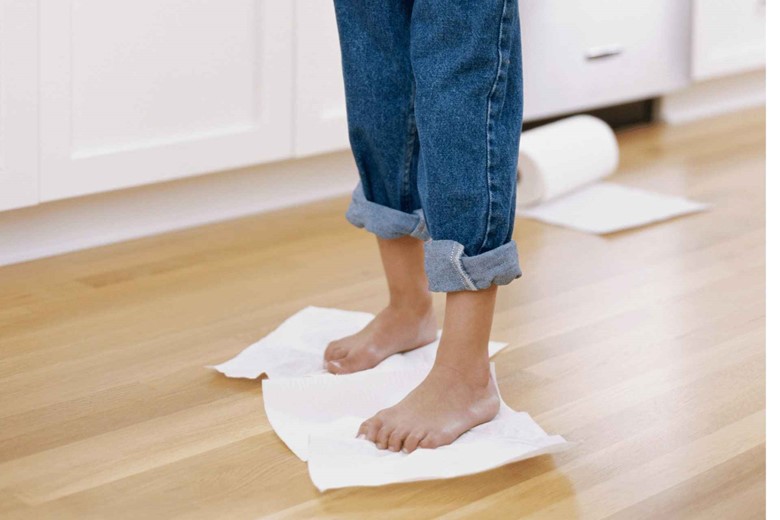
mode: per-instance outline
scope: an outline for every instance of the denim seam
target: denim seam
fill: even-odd
[[[424,242],[430,239],[429,234],[427,230],[427,225],[425,221],[423,210],[419,209],[414,212],[418,215],[419,219],[417,224],[413,231],[410,234],[410,236],[420,239]]]
[[[465,284],[469,290],[476,291],[477,287],[471,279],[466,273],[461,262],[461,257],[464,250],[464,246],[457,242],[454,242],[450,259],[452,264],[461,276]]]
[[[504,69],[503,48],[505,33],[505,25],[507,17],[507,5],[509,0],[503,0],[502,11],[499,26],[499,30],[497,50],[498,54],[498,61],[496,75],[488,97],[487,105],[486,124],[486,181],[488,192],[488,210],[484,238],[479,251],[483,251],[487,244],[491,234],[491,223],[493,216],[493,198],[492,194],[493,186],[492,176],[491,151],[493,139],[492,109],[493,99],[498,87]]]
[[[407,123],[407,136],[406,149],[404,161],[404,170],[402,194],[402,207],[406,210],[412,205],[411,196],[410,178],[411,170],[411,165],[413,153],[416,130],[414,115],[414,106],[415,92],[414,83],[412,83],[411,93],[408,112]]]

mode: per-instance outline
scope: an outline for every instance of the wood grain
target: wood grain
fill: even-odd
[[[226,380],[203,367],[228,358],[278,325],[285,317],[309,304],[377,312],[384,303],[384,282],[373,238],[343,221],[347,198],[2,268],[0,276],[0,511],[2,518],[434,518],[762,518],[764,514],[765,224],[763,111],[750,111],[679,127],[654,126],[621,132],[622,162],[617,182],[713,203],[712,211],[610,236],[593,236],[521,219],[516,228],[525,277],[500,291],[493,337],[512,343],[496,360],[499,383],[509,405],[531,412],[545,429],[580,443],[569,452],[522,462],[472,477],[368,489],[347,489],[320,494],[311,485],[305,468],[274,435],[263,412],[258,382]],[[443,298],[435,300],[441,318]]]

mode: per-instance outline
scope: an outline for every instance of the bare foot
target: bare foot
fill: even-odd
[[[381,411],[361,425],[358,434],[375,443],[378,448],[396,452],[402,450],[409,453],[418,448],[435,448],[452,443],[461,435],[473,427],[491,420],[497,415],[499,408],[499,397],[494,383],[488,374],[485,384],[469,382],[466,374],[437,362],[426,379],[400,402],[394,406]]]
[[[432,306],[428,304],[420,309],[388,307],[379,313],[364,329],[353,335],[331,342],[326,349],[324,356],[325,369],[335,374],[344,374],[372,368],[391,355],[412,350],[428,344],[435,340],[437,335],[437,325]]]

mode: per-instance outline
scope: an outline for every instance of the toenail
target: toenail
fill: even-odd
[[[357,439],[364,440],[367,438],[365,434],[362,433],[357,436]]]

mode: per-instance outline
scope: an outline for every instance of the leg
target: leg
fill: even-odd
[[[361,425],[359,432],[382,449],[413,451],[416,447],[433,448],[450,443],[470,428],[494,418],[499,406],[496,388],[490,378],[487,346],[492,320],[497,286],[509,283],[520,275],[516,247],[511,238],[513,230],[517,156],[522,115],[522,96],[519,25],[516,0],[488,0],[478,3],[456,0],[414,0],[411,54],[417,88],[415,106],[420,143],[418,185],[431,239],[425,245],[425,262],[431,290],[448,292],[443,334],[435,364],[427,378],[400,403],[383,411]]]
[[[520,276],[516,245],[512,239],[520,130],[522,123],[522,73],[517,0],[484,0],[477,3],[466,0],[416,0],[412,17],[411,56],[416,85],[415,110],[420,143],[418,188],[431,240],[426,245],[426,268],[432,290],[445,292],[483,289],[493,285],[505,285]]]
[[[389,305],[362,330],[356,334],[331,343],[325,353],[326,369],[332,373],[343,374],[371,368],[390,355],[420,347],[435,340],[437,327],[427,280],[424,270],[423,245],[420,240],[408,236],[394,239],[378,239],[380,252],[389,290]]]
[[[347,217],[356,226],[365,228],[384,238],[393,238],[410,234],[420,219],[420,201],[415,188],[417,167],[418,143],[414,118],[414,82],[409,54],[411,13],[413,0],[334,0],[339,33],[347,108],[350,144],[361,179]]]
[[[356,334],[331,343],[326,350],[324,360],[327,371],[340,374],[371,368],[390,355],[420,347],[436,338],[436,322],[427,288],[422,241],[427,235],[416,187],[419,145],[414,120],[414,84],[409,53],[412,0],[335,0],[341,47],[348,113],[350,142],[361,180],[354,193],[347,216],[350,222],[377,235],[390,294],[390,304],[364,329]]]

